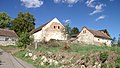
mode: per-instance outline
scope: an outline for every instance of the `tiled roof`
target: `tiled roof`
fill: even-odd
[[[42,30],[43,27],[49,23],[49,22],[45,24],[44,24],[41,26],[31,31],[30,34],[36,33],[37,32],[41,30]]]
[[[0,29],[0,36],[11,37],[18,37],[16,33],[12,30],[4,29]]]
[[[111,39],[111,37],[104,33],[105,32],[99,31],[88,29],[95,37],[99,37],[109,39]]]
[[[107,32],[108,34],[105,33],[104,32],[103,30],[97,30],[99,31],[95,30],[89,29],[86,27],[82,27],[85,28],[89,31],[96,37],[104,38],[107,39],[111,39],[110,35],[108,35],[109,33],[108,32],[106,29]]]

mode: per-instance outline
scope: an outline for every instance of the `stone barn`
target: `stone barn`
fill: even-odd
[[[91,44],[100,45],[104,45],[104,44],[108,46],[111,46],[111,42],[112,40],[107,30],[106,29],[104,30],[96,30],[88,29],[87,27],[83,27],[78,36],[77,37],[76,41],[80,42],[78,43]]]
[[[60,40],[65,40],[64,34],[62,30],[64,29],[64,27],[61,23],[57,18],[54,18],[54,19],[37,28],[33,30],[30,32],[31,36],[33,36],[34,40],[34,42],[48,41],[51,39]]]

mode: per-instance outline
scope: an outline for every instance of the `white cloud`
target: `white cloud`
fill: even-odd
[[[97,21],[104,19],[106,16],[104,15],[99,16],[96,20]]]
[[[91,13],[89,14],[92,15],[93,15],[97,13],[103,12],[103,7],[107,5],[104,4],[100,4],[95,6],[95,10]]]
[[[84,3],[87,4],[88,7],[95,7],[94,4],[95,0],[88,0]]]
[[[62,1],[60,0],[54,0],[54,3],[60,3]]]
[[[67,19],[62,21],[66,24],[67,24],[71,22],[71,20],[69,19]]]
[[[43,5],[43,1],[41,0],[19,0],[23,3],[21,4],[28,8],[35,8],[39,7]]]
[[[72,6],[80,1],[83,1],[81,0],[54,0],[54,3],[64,3],[68,4],[68,7],[72,7]]]

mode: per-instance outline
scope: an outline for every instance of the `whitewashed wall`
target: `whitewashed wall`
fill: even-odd
[[[85,28],[83,28],[83,29],[77,37],[78,37],[77,41],[80,43],[90,44],[101,45],[106,44],[107,46],[111,46],[111,40],[102,38],[94,37],[94,35]],[[86,33],[82,32],[86,30]]]
[[[102,38],[94,37],[94,41],[95,43],[98,42],[102,44],[106,44],[107,46],[111,46],[111,40]]]
[[[17,38],[12,37],[8,37],[0,36],[0,45],[5,46],[12,45],[16,45],[16,42]],[[7,39],[6,40],[6,38],[7,38]]]
[[[94,38],[93,34],[92,34],[85,28],[83,28],[83,29],[78,36],[78,37],[77,41],[81,43],[92,44],[93,44]],[[86,29],[86,33],[83,33],[83,31],[85,31]]]
[[[61,40],[65,40],[63,33],[56,31],[52,30],[54,31],[50,30],[51,31],[47,30],[42,30],[40,31],[39,31],[33,34],[34,38],[34,42],[39,42],[44,40],[45,41],[49,41],[50,39]],[[49,27],[49,29],[50,29],[50,28]]]

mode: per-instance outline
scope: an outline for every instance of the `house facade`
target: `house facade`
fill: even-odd
[[[76,41],[78,41],[80,43],[88,44],[99,45],[103,45],[104,44],[108,46],[111,46],[111,41],[112,41],[110,36],[107,30],[97,30],[99,31],[89,29],[85,27],[84,26],[77,37]]]
[[[0,29],[0,45],[5,46],[11,45],[15,45],[16,43],[16,41],[18,37],[16,33],[12,30],[4,29]]]
[[[31,36],[33,36],[34,40],[34,42],[48,41],[51,39],[60,40],[65,40],[64,33],[61,31],[65,28],[64,27],[61,23],[57,18],[54,18],[54,19],[39,27],[35,29],[30,32]]]

